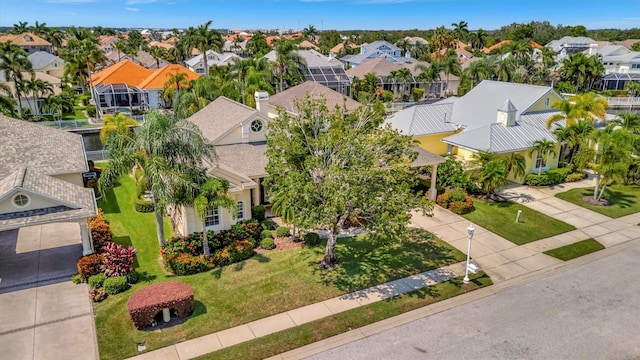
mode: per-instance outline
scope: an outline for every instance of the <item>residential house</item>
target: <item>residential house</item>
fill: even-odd
[[[620,90],[624,89],[629,82],[636,81],[640,81],[640,52],[630,50],[622,45],[610,45],[598,50],[598,54],[601,58],[605,69],[605,74],[602,81],[603,89],[616,89]]]
[[[552,41],[545,45],[545,47],[549,48],[556,52],[556,61],[560,62],[569,57],[570,54],[581,52],[587,55],[596,55],[598,48],[598,43],[594,40],[585,36],[577,37],[565,36],[560,39]]]
[[[557,167],[559,151],[557,155],[549,158],[545,164],[540,154],[528,155],[535,141],[545,139],[556,142],[559,150],[559,144],[553,134],[546,126],[549,117],[560,112],[550,107],[552,103],[563,98],[551,87],[539,86],[484,80],[461,98],[449,98],[433,104],[415,106],[398,112],[386,121],[404,133],[415,138],[423,149],[439,154],[451,153],[466,161],[472,160],[473,155],[481,151],[488,151],[504,156],[513,153],[520,153],[526,160],[526,173],[535,172],[539,167],[544,170]],[[510,173],[510,180],[521,183],[525,178],[516,178]]]
[[[156,70],[147,69],[129,60],[124,60],[92,75],[91,82],[93,96],[96,102],[98,114],[103,115],[115,112],[131,112],[136,109],[145,110],[152,108],[160,108],[164,106],[160,93],[171,76],[176,73],[184,73],[188,82],[196,79],[200,76],[179,64],[171,64]]]
[[[139,50],[136,55],[132,57],[124,53],[115,51],[110,52],[104,55],[107,59],[107,64],[109,65],[118,63],[124,60],[129,60],[142,66],[148,69],[158,69],[171,63],[163,59],[155,59],[148,51]]]
[[[494,53],[500,49],[504,46],[513,42],[512,40],[503,40],[493,45],[488,47],[484,47],[481,51],[486,54],[489,54]],[[538,49],[538,50],[543,48],[543,46],[532,40],[528,42],[532,49]]]
[[[298,65],[306,81],[313,81],[340,93],[347,95],[350,90],[350,81],[348,76],[344,69],[344,64],[340,61],[334,58],[332,54],[328,57],[312,49],[301,50],[293,50],[302,58],[303,63]],[[268,61],[272,62],[276,61],[276,50],[272,50],[264,56]]]
[[[318,51],[320,50],[318,46],[307,40],[304,40],[298,44],[298,48],[301,49],[312,49]]]
[[[341,42],[336,45],[332,48],[330,49],[330,53],[334,55],[336,57],[341,57],[349,53],[351,53],[355,51],[361,47],[357,44],[349,43],[346,46],[345,44]]]
[[[14,230],[24,227],[61,222],[73,222],[79,224],[82,242],[82,255],[88,255],[94,251],[87,220],[98,213],[93,190],[83,186],[83,176],[88,170],[82,137],[76,134],[21,120],[11,118],[0,115],[0,134],[3,134],[3,140],[0,144],[0,216],[0,231]]]
[[[304,99],[307,95],[324,98],[329,109],[333,109],[337,106],[345,106],[348,112],[353,111],[359,107],[360,103],[345,95],[316,82],[308,80],[303,83],[276,94],[268,98],[268,101],[261,99],[259,106],[262,111],[265,111],[263,106],[267,106],[266,114],[271,118],[278,117],[278,109],[280,108],[296,116],[297,114],[296,102]]]
[[[354,67],[376,58],[383,57],[394,63],[416,62],[416,59],[412,58],[409,51],[402,55],[402,49],[386,41],[381,40],[379,41],[375,41],[370,44],[366,45],[363,44],[360,48],[360,53],[356,55],[349,55],[343,56],[340,60],[346,64]]]
[[[115,47],[115,43],[121,40],[120,39],[120,38],[114,35],[104,35],[99,37],[98,42],[98,47],[106,54],[117,51]]]
[[[214,66],[226,66],[233,63],[234,59],[242,59],[234,53],[230,52],[219,53],[213,50],[207,50],[207,66],[210,68]],[[205,74],[204,59],[203,55],[199,54],[185,61],[185,64],[188,69],[198,74]]]
[[[0,83],[6,85],[16,101],[16,106],[20,106],[24,109],[28,109],[29,114],[35,115],[36,119],[39,115],[44,114],[43,107],[46,98],[50,93],[43,97],[42,94],[36,94],[29,92],[26,93],[22,92],[19,101],[15,97],[16,92],[15,83],[12,81],[5,81],[4,72],[0,70]],[[52,85],[53,95],[59,95],[62,91],[61,79],[43,72],[34,72],[33,78],[45,81]],[[30,79],[33,75],[27,72],[22,72],[23,79]]]
[[[56,78],[61,79],[64,75],[64,65],[65,63],[63,59],[48,52],[42,51],[38,51],[28,55],[30,61],[35,72],[41,72],[52,76]]]
[[[0,35],[0,43],[12,42],[14,44],[19,46],[29,54],[39,51],[45,51],[43,52],[53,53],[53,47],[51,43],[44,39],[30,32],[26,32],[21,34],[16,34]]]
[[[444,96],[447,85],[446,81],[447,77],[444,72],[440,72],[440,79],[430,83],[420,82],[417,78],[422,71],[422,67],[430,67],[429,63],[418,61],[411,63],[400,64],[391,62],[385,58],[378,58],[366,62],[356,67],[354,67],[346,71],[351,80],[356,77],[362,80],[368,72],[376,75],[379,84],[384,90],[388,90],[396,93],[400,85],[394,80],[390,78],[391,73],[402,68],[408,68],[413,76],[411,80],[400,86],[406,86],[405,93],[410,95],[413,88],[418,87],[425,89],[425,97],[430,98],[439,98]],[[449,74],[448,91],[456,93],[459,83],[459,77]]]

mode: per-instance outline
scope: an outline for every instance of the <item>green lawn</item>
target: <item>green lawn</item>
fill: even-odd
[[[590,253],[605,249],[603,245],[594,239],[589,239],[581,241],[575,243],[558,248],[550,250],[543,252],[546,254],[564,261],[570,260]]]
[[[86,110],[84,106],[77,105],[73,107],[75,108],[73,113],[64,114],[62,120],[86,120],[87,118],[82,110]]]
[[[635,213],[640,211],[640,186],[634,185],[613,185],[605,190],[604,197],[613,204],[609,206],[596,206],[588,204],[582,201],[582,196],[593,196],[594,188],[586,188],[574,189],[561,193],[556,194],[556,197],[612,218],[616,218]]]
[[[200,360],[217,360],[230,359],[257,360],[272,356],[342,333],[440,301],[492,284],[490,278],[485,274],[481,272],[475,275],[471,275],[471,283],[463,284],[461,277],[457,278],[395,297],[387,301],[378,302],[324,318],[312,322],[227,348],[196,358]]]
[[[573,226],[558,220],[552,218],[539,212],[514,202],[490,203],[475,199],[474,204],[474,208],[470,213],[463,215],[463,217],[480,226],[518,245],[522,245],[534,241],[570,231],[576,229]],[[519,223],[515,222],[518,210],[522,210],[522,215]]]
[[[322,255],[323,248],[319,247],[270,252],[263,255],[259,254],[246,261],[223,268],[195,275],[179,277],[166,275],[161,268],[153,214],[139,214],[134,211],[132,200],[135,196],[135,185],[131,178],[125,177],[115,189],[106,192],[99,204],[103,209],[112,229],[116,241],[123,244],[133,244],[138,251],[137,270],[145,275],[146,281],[123,293],[109,298],[103,302],[95,305],[96,326],[101,359],[120,359],[138,354],[135,344],[145,342],[149,350],[154,349],[228,328],[340,295],[348,292],[464,260],[464,255],[447,244],[436,239],[432,241],[404,241],[400,243],[370,242],[365,236],[340,239],[337,249],[337,255],[341,261],[339,268],[332,271],[321,271],[316,262]],[[151,282],[164,281],[170,278],[183,281],[193,286],[196,300],[194,314],[182,324],[160,331],[138,331],[133,328],[126,310],[126,301],[137,290]]]

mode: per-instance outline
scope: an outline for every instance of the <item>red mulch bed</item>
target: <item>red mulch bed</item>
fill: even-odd
[[[266,253],[270,251],[291,249],[300,248],[304,245],[302,241],[293,241],[293,237],[289,237],[279,238],[275,237],[274,241],[276,245],[276,248],[272,250],[266,250],[261,248],[257,248],[254,250],[258,253]]]

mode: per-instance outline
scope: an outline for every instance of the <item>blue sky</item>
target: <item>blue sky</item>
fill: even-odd
[[[612,27],[625,29],[640,26],[640,0],[448,0],[268,0],[264,1],[194,0],[0,0],[0,26],[9,26],[20,21],[28,21],[31,25],[37,20],[51,26],[73,25],[77,26],[182,28],[201,24],[208,20],[213,20],[214,28],[252,29],[261,28],[301,29],[311,24],[320,30],[337,29],[429,29],[463,20],[469,22],[469,28],[473,30],[480,28],[491,30],[510,23],[546,20],[555,25],[584,25],[590,29]]]

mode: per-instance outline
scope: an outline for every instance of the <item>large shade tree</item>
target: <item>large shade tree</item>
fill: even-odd
[[[425,197],[416,197],[411,190],[415,180],[411,171],[411,164],[416,155],[412,139],[388,127],[381,127],[384,117],[379,106],[363,106],[349,115],[343,106],[331,110],[326,107],[326,100],[308,97],[296,103],[298,116],[281,110],[278,117],[270,122],[270,131],[267,138],[267,163],[268,182],[272,201],[285,204],[299,214],[291,219],[293,225],[303,229],[314,229],[323,228],[328,230],[328,239],[324,254],[319,263],[324,269],[337,265],[335,250],[338,234],[349,217],[357,216],[362,224],[375,235],[385,239],[397,238],[403,234],[410,219],[410,210],[419,207],[429,211],[431,205]]]
[[[116,131],[109,134],[105,146],[110,159],[110,165],[102,174],[99,181],[99,186],[103,189],[114,184],[122,175],[130,173],[134,169],[145,178],[152,195],[157,228],[157,235],[160,246],[164,246],[165,240],[163,224],[163,216],[166,206],[178,203],[180,198],[194,198],[203,182],[201,178],[195,178],[194,174],[198,174],[204,159],[212,160],[215,155],[213,146],[202,134],[196,125],[186,120],[179,120],[175,117],[154,110],[149,113],[145,122],[138,131],[122,133]]]

